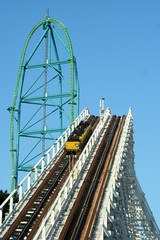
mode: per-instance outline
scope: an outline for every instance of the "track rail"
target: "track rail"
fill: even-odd
[[[75,159],[74,155],[67,157],[67,153],[65,150],[64,152],[60,158],[46,177],[42,183],[33,195],[29,201],[21,212],[16,219],[7,232],[3,237],[5,239],[32,239],[46,214],[49,209],[53,203],[61,189],[76,161],[78,160],[78,156],[80,152],[79,153]],[[99,120],[99,118],[95,123],[93,127],[93,131]]]
[[[123,116],[120,121],[116,131],[109,151],[105,162],[104,167],[98,181],[97,187],[94,195],[90,209],[89,209],[85,224],[85,225],[81,234],[81,239],[86,239],[90,238],[92,233],[93,227],[97,217],[97,213],[99,212],[100,205],[104,194],[105,186],[106,184],[110,173],[111,167],[113,163],[113,159],[117,148],[117,144],[119,139],[122,128],[124,124],[125,118],[125,116]]]
[[[48,171],[52,166],[59,158],[63,151],[64,147],[64,145],[70,135],[79,124],[81,120],[86,120],[90,116],[90,112],[86,107],[81,113],[75,120],[57,140],[46,153],[35,165],[31,170],[17,186],[0,206],[0,237],[2,237],[2,233],[8,231],[8,227],[14,222],[15,218],[15,212],[19,211],[23,205],[24,204],[25,205],[30,194],[32,191],[32,196],[36,187],[41,181]],[[4,209],[8,207],[9,204],[9,211],[7,217],[4,218]],[[15,205],[13,200],[15,194],[19,195],[19,198],[17,203]],[[40,173],[37,169],[41,169]]]
[[[123,123],[124,117],[121,120],[120,117],[113,116],[104,136],[90,168],[87,174],[84,182],[78,195],[73,207],[71,211],[64,227],[59,238],[60,239],[88,239],[92,231],[93,223],[96,219],[96,215],[97,207],[99,207],[103,194],[104,188],[107,178],[109,174],[109,170],[112,163],[113,156]]]
[[[47,198],[59,190],[57,189],[59,178],[63,178],[61,180],[61,185],[64,180],[65,177],[67,177],[67,171],[65,172],[66,169],[68,165],[68,161],[66,157],[66,153],[65,151],[59,160],[52,169],[40,186],[32,197],[28,203],[7,232],[3,237],[5,239],[9,239],[12,237],[18,239],[24,239],[27,233],[33,223],[34,222],[36,217],[40,211],[44,208],[48,206],[49,202],[46,205]],[[52,198],[51,196],[50,199]]]

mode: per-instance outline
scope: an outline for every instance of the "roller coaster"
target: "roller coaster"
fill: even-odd
[[[133,165],[134,158],[133,151],[133,121],[131,109],[129,111],[128,116],[117,117],[110,114],[110,110],[108,108],[101,117],[97,118],[92,128],[92,133],[85,144],[83,149],[75,154],[70,154],[67,158],[66,143],[74,131],[82,121],[88,122],[90,118],[89,109],[85,109],[67,129],[60,137],[54,145],[50,148],[45,157],[42,158],[26,176],[0,207],[0,237],[4,239],[103,239],[104,237],[109,239],[115,237],[125,239],[138,239],[137,235],[141,236],[145,236],[149,239],[160,239],[159,230],[136,177]],[[4,218],[3,210],[7,203],[9,206],[9,214]],[[16,192],[19,197],[18,203],[14,204],[13,198]],[[133,181],[136,185],[130,184]],[[36,171],[40,168],[41,172]]]
[[[111,115],[110,108],[104,109],[104,100],[100,104],[100,116],[92,116],[86,107],[79,115],[79,89],[76,62],[68,34],[64,25],[53,19],[48,18],[34,27],[26,41],[22,55],[14,98],[12,107],[8,109],[11,113],[11,138],[12,174],[11,193],[0,206],[0,238],[5,240],[12,239],[44,239],[94,239],[99,240],[110,239],[160,239],[160,231],[137,179],[134,167],[133,130],[132,108],[129,109],[128,115],[119,116]],[[38,140],[22,162],[19,162],[19,144],[21,136]],[[31,60],[41,43],[45,39],[46,46],[50,45],[46,52],[45,64],[30,65]],[[25,60],[26,51],[32,35],[42,25],[44,33],[29,57]],[[21,128],[21,108],[24,103],[39,107]],[[33,83],[26,89],[24,89],[26,70],[42,67],[42,71]],[[47,129],[46,118],[56,111],[59,113],[60,123],[59,129]],[[69,58],[64,61],[60,60],[55,41],[55,35],[69,54]],[[58,78],[59,84],[59,94],[49,95],[46,90],[47,84]],[[63,128],[62,113],[66,112],[63,106],[70,103],[70,123],[67,128]],[[71,79],[70,84],[65,78],[61,68],[63,64],[70,64]],[[62,40],[52,23],[59,25],[65,35],[68,45]],[[43,150],[32,158],[27,160],[41,140]],[[70,87],[70,93],[62,93],[62,79]],[[14,147],[14,120],[16,120],[17,128],[17,148]],[[43,129],[34,131],[27,131],[40,122],[43,122]],[[42,107],[44,115],[33,123],[33,119]],[[56,75],[48,80],[46,76],[50,66]],[[18,171],[25,170],[25,176],[18,184]],[[44,84],[33,88],[44,73]],[[43,94],[39,96],[33,96],[41,87],[45,87]],[[51,49],[54,49],[56,61],[51,62]],[[57,139],[50,135],[56,131],[62,133]],[[55,107],[50,113],[46,114],[48,107]],[[47,140],[54,142],[46,149]],[[74,104],[78,109],[75,117],[74,110]],[[52,102],[55,98],[59,98],[59,103]],[[34,159],[31,167],[26,165]],[[62,97],[69,99],[62,103]],[[15,102],[19,93],[18,104]],[[73,89],[75,81],[77,88]],[[76,104],[73,99],[77,99]]]

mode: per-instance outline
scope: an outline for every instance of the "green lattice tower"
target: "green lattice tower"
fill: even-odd
[[[74,119],[79,113],[79,87],[76,60],[74,56],[70,39],[65,26],[61,23],[53,19],[47,18],[36,25],[30,33],[26,41],[22,52],[17,79],[16,88],[14,94],[12,107],[8,109],[11,114],[10,133],[12,169],[11,191],[17,184],[19,172],[28,171],[32,168],[38,158],[40,159],[61,133],[65,130],[68,125],[72,123]]]

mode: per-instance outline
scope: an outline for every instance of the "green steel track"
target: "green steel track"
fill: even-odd
[[[70,100],[68,102],[70,105],[70,119],[72,123],[74,119],[74,107],[75,103],[74,100],[75,96],[77,99],[76,106],[77,108],[76,113],[77,116],[79,112],[79,87],[77,71],[76,60],[74,56],[71,43],[70,38],[67,31],[65,26],[57,20],[51,19],[47,19],[42,21],[35,26],[31,31],[25,43],[22,53],[21,57],[20,62],[16,86],[14,94],[12,107],[9,109],[11,114],[10,131],[11,154],[12,164],[12,171],[11,188],[11,192],[17,184],[18,175],[19,153],[19,137],[24,134],[20,134],[21,102],[22,104],[24,100],[21,99],[21,95],[25,76],[25,70],[34,68],[47,67],[47,63],[36,65],[29,65],[30,61],[44,38],[49,29],[52,28],[52,32],[54,32],[59,40],[70,56],[69,60],[59,61],[57,54],[58,62],[50,62],[50,67],[54,68],[54,65],[58,65],[59,71],[57,74],[59,74],[60,78],[64,78],[60,74],[61,64],[70,63],[70,82],[68,83],[70,87],[70,93],[66,94],[60,94],[60,96],[57,95],[56,97],[62,100],[62,97],[70,96]],[[25,58],[28,45],[33,35],[40,26],[45,26],[44,33],[42,37],[27,60],[25,63]],[[59,26],[63,32],[67,41],[67,46],[64,42],[58,35],[54,28],[50,24],[55,24]],[[17,139],[16,148],[15,145],[14,133],[15,131],[14,126],[16,121],[17,127]],[[26,103],[32,104],[36,104],[34,98],[27,98]],[[61,105],[58,109],[62,110],[63,105],[61,100]],[[76,80],[76,91],[74,86],[75,78]],[[45,100],[43,96],[44,103],[47,105],[46,98]],[[61,125],[60,133],[64,130]],[[50,100],[56,96],[49,96]],[[17,101],[18,96],[20,100],[17,104]],[[14,159],[16,154],[16,160]],[[57,50],[55,48],[55,53]]]

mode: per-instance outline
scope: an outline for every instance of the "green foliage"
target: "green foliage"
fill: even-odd
[[[3,190],[0,190],[0,206],[2,204],[9,195],[9,194],[6,189],[3,193]],[[5,216],[9,211],[9,202],[4,206],[3,211],[3,220]]]
[[[3,193],[3,190],[0,190],[0,206],[2,204],[9,195],[9,194],[6,189]],[[6,216],[9,212],[9,200],[8,202],[3,208],[3,220],[5,218],[5,214]],[[19,195],[18,197],[17,191],[14,195],[13,199],[13,203],[17,203],[18,201]]]
[[[9,196],[9,194],[6,189],[3,193],[3,190],[0,190],[0,206],[2,204],[5,199]]]

